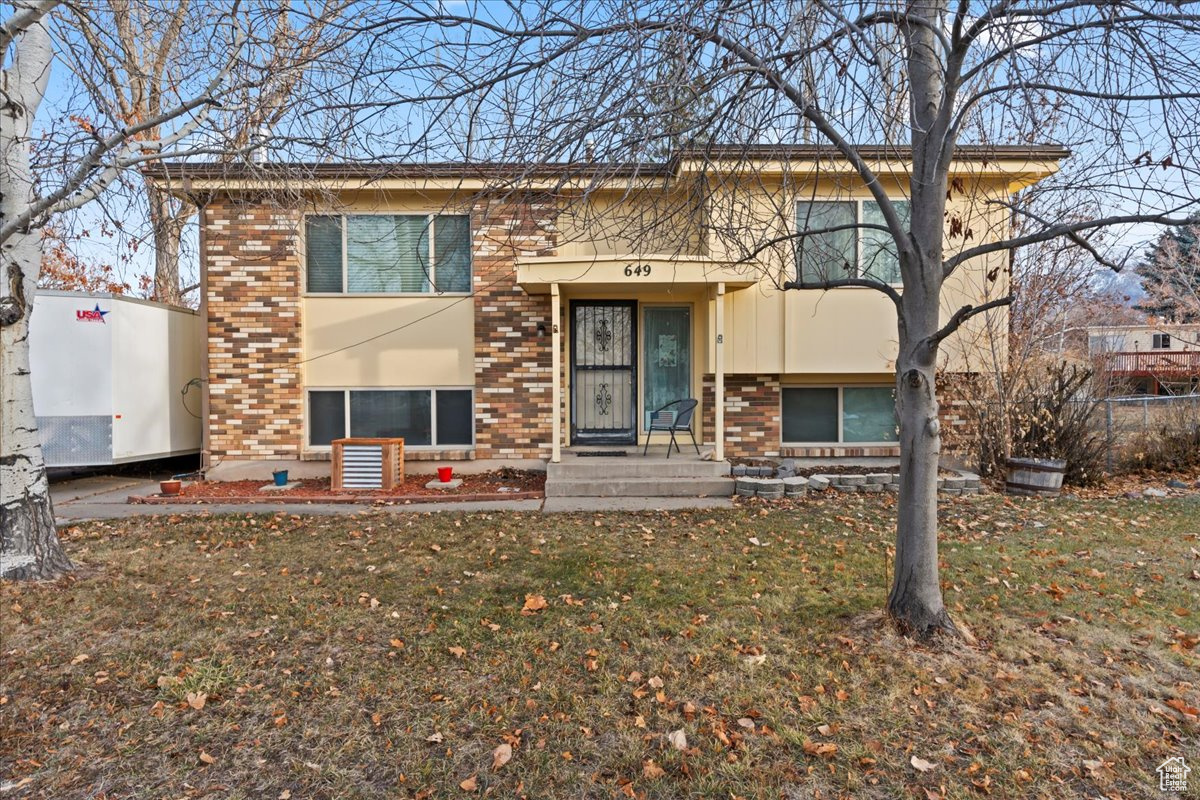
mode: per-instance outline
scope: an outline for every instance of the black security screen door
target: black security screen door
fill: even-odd
[[[631,301],[590,301],[573,303],[571,329],[572,351],[571,418],[573,443],[632,444],[636,442],[636,304]]]

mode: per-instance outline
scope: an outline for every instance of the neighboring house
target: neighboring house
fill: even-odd
[[[1114,394],[1180,395],[1200,392],[1200,325],[1149,324],[1136,326],[1099,326],[1088,328],[1088,351],[1102,379],[1103,391]]]
[[[264,461],[291,463],[328,460],[331,440],[344,436],[404,436],[407,460],[476,461],[474,467],[539,465],[581,446],[621,447],[643,440],[650,410],[689,395],[701,401],[693,430],[718,459],[753,456],[895,456],[898,451],[892,400],[897,319],[890,299],[871,289],[782,291],[798,270],[867,271],[899,284],[895,253],[876,233],[809,236],[800,255],[792,243],[768,244],[789,232],[878,219],[877,207],[851,166],[820,149],[767,147],[755,151],[754,180],[741,180],[742,153],[728,164],[679,159],[668,165],[606,169],[604,185],[580,197],[589,176],[576,165],[545,164],[522,191],[488,189],[514,173],[503,165],[264,165],[168,164],[157,167],[159,182],[201,204],[202,313],[207,321],[206,447],[214,476],[264,473]],[[1010,195],[1052,173],[1065,152],[1054,148],[959,148],[947,227],[948,253],[1008,230]],[[961,268],[945,286],[943,314],[1005,293],[1007,253],[997,252]],[[956,377],[978,369],[970,354],[986,331],[980,316],[945,346],[944,424],[954,424]],[[908,183],[905,164],[883,148],[865,153],[898,199]],[[635,235],[656,219],[654,237]]]

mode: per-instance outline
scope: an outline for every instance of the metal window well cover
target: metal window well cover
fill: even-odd
[[[109,415],[87,415],[83,416],[38,416],[37,422],[45,463],[51,467],[87,466],[113,464],[112,419]]]
[[[342,486],[354,489],[383,488],[383,445],[345,445],[342,450]]]

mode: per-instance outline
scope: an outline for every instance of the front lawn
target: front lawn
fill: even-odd
[[[1160,797],[1155,766],[1179,754],[1195,765],[1192,797],[1200,785],[1200,650],[1200,504],[1195,497],[1156,502],[1103,499],[1011,502],[992,495],[944,504],[943,573],[950,612],[979,638],[979,647],[914,648],[891,632],[876,613],[886,595],[891,499],[841,496],[785,508],[666,514],[523,514],[165,517],[83,525],[65,534],[78,574],[55,585],[4,584],[0,594],[0,797],[410,798],[809,797]]]

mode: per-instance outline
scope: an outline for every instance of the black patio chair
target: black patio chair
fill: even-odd
[[[676,439],[676,432],[687,431],[699,456],[700,452],[691,428],[691,421],[699,401],[692,398],[685,398],[665,405],[657,410],[652,412],[650,416],[650,423],[647,429],[647,440],[643,453],[643,457],[647,454],[651,436],[654,431],[669,432],[671,436],[666,457],[670,458],[671,446],[675,447],[676,452],[681,452]]]

